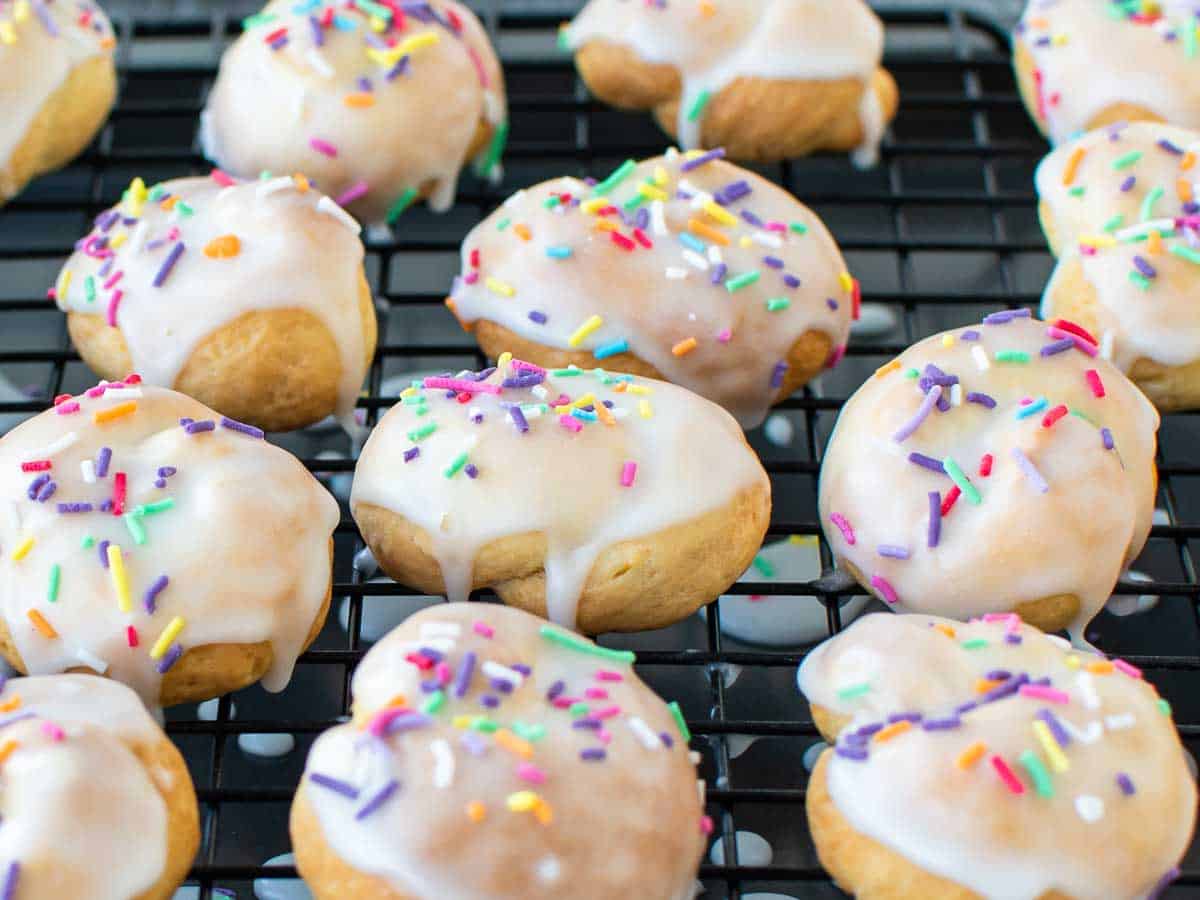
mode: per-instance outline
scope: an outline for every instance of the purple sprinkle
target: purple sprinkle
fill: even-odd
[[[157,468],[157,476],[162,479],[168,478],[177,473],[177,469],[175,467],[167,466]]]
[[[546,694],[546,700],[552,702],[565,691],[565,682],[561,680],[556,680],[550,687]]]
[[[878,554],[885,557],[903,560],[907,560],[910,554],[908,550],[902,546],[881,544],[877,549]]]
[[[27,490],[27,495],[28,499],[32,500],[36,499],[40,490],[51,480],[51,476],[47,473],[42,473],[33,479]]]
[[[322,47],[324,44],[324,32],[316,16],[310,15],[308,21],[313,43],[317,47]]]
[[[728,269],[727,264],[723,262],[718,262],[713,268],[710,277],[710,283],[714,285],[718,285],[722,284]]]
[[[902,443],[910,437],[920,426],[928,416],[934,405],[941,399],[943,388],[939,385],[933,385],[925,395],[913,416],[892,435],[892,439],[897,443]]]
[[[3,889],[0,893],[1,900],[14,900],[16,893],[20,872],[20,863],[14,860],[8,867],[4,882]],[[37,8],[40,12],[44,12],[39,5]]]
[[[400,715],[390,721],[385,728],[385,734],[391,735],[427,727],[433,721],[432,717],[423,713],[412,712],[405,715]]]
[[[369,78],[361,75],[357,80],[357,85],[360,91],[365,93],[369,93],[373,91],[373,85]]]
[[[724,148],[718,148],[684,161],[680,166],[680,172],[688,172],[700,167],[712,161],[723,158],[725,154]]]
[[[1100,429],[1103,445],[1106,450],[1112,450],[1115,446],[1113,437],[1110,428],[1104,427]]]
[[[965,341],[970,341],[979,340],[981,334],[977,331],[972,329],[963,332],[959,335],[959,339]]]
[[[355,815],[355,819],[360,821],[368,816],[379,808],[396,792],[400,785],[396,779],[392,779],[358,810]]]
[[[431,660],[435,663],[441,662],[444,658],[444,654],[437,650],[423,645],[419,650],[419,654]]]
[[[509,667],[526,677],[529,677],[532,673],[532,668],[526,664],[520,663],[514,663]]]
[[[179,242],[174,245],[153,279],[152,284],[155,288],[162,287],[181,256],[185,250],[185,246],[183,242]]]
[[[852,747],[839,744],[835,747],[835,754],[843,758],[855,761],[865,761],[869,754],[867,749],[863,747]]]
[[[469,687],[471,678],[475,667],[477,656],[475,652],[469,650],[464,656],[456,673],[453,688],[454,697],[460,698],[464,697]]]
[[[600,720],[589,718],[582,718],[572,722],[572,728],[580,730],[598,730],[603,726]]]
[[[513,686],[511,682],[496,678],[491,678],[489,683],[493,690],[497,691],[502,694],[510,694],[513,690]]]
[[[777,389],[781,387],[783,383],[784,377],[789,368],[788,362],[781,360],[775,364],[770,381],[770,388]]]
[[[1120,186],[1120,192],[1127,192],[1131,190],[1136,183],[1136,176],[1130,175],[1124,180]]]
[[[838,302],[833,298],[826,298],[826,302],[828,309],[836,311],[839,307]]]
[[[883,729],[884,725],[882,722],[872,722],[859,727],[854,733],[859,737],[869,737]]]
[[[0,728],[4,728],[21,721],[36,717],[37,714],[32,710],[26,710],[17,712],[8,717],[0,718]]]
[[[103,566],[106,570],[109,566],[107,554],[107,549],[110,543],[108,540],[101,540],[98,545],[98,549],[100,561]]]
[[[927,546],[931,548],[937,547],[940,538],[941,518],[941,497],[939,491],[933,491],[928,493],[929,519],[927,531]]]
[[[1042,346],[1039,352],[1042,357],[1047,357],[1061,353],[1070,350],[1075,346],[1073,340],[1069,338],[1064,338]]]
[[[636,228],[644,230],[650,225],[650,214],[648,209],[644,207],[640,207],[637,211],[633,223]]]
[[[961,716],[975,709],[979,706],[979,703],[975,701],[968,701],[954,708],[954,714]]]
[[[1043,709],[1035,713],[1035,717],[1045,723],[1057,743],[1062,747],[1066,747],[1072,742],[1069,734],[1052,711],[1048,709]]]
[[[909,453],[908,460],[913,463],[943,475],[945,471],[942,462],[932,457],[914,451]]]
[[[465,474],[472,480],[477,479],[479,472],[476,465],[468,463],[464,469]]]
[[[189,417],[181,417],[179,420],[179,424],[181,427],[185,427],[195,421],[195,420]]]
[[[968,392],[965,397],[966,402],[979,404],[989,409],[993,409],[997,405],[995,400],[989,395],[979,392]]]
[[[985,679],[992,681],[1005,681],[1012,677],[1012,673],[1010,671],[1002,669],[996,669],[985,673]]]
[[[529,426],[525,416],[518,406],[514,405],[509,408],[509,416],[518,431],[523,434],[529,432]]]
[[[530,388],[545,381],[545,375],[538,372],[529,372],[521,375],[506,377],[501,384],[501,388],[512,389]]]
[[[983,694],[979,701],[981,703],[991,703],[1008,697],[1016,694],[1020,687],[1024,684],[1028,683],[1030,679],[1027,674],[1023,673],[1008,680],[1003,684],[997,686]]]
[[[85,513],[93,511],[93,504],[84,502],[77,502],[73,503],[57,503],[57,511],[60,513]]]
[[[481,704],[486,708],[492,709],[497,708],[500,704],[500,699],[494,695],[486,694],[480,698]]]
[[[580,752],[580,758],[585,761],[603,761],[606,757],[606,751],[601,748],[586,748]]]
[[[159,674],[164,674],[169,671],[183,654],[183,647],[178,643],[174,643],[158,663],[156,669]]]
[[[467,731],[460,737],[460,743],[468,752],[477,757],[482,756],[488,751],[488,744],[480,735],[473,731]]]
[[[1157,900],[1171,883],[1180,875],[1181,871],[1178,867],[1174,867],[1162,876],[1147,896],[1146,900]]]
[[[59,38],[59,31],[50,14],[46,7],[44,0],[34,0],[33,7],[43,27],[52,38]],[[3,895],[4,900],[9,900],[9,881],[15,890],[15,876],[11,867],[6,882],[6,886]]]
[[[547,322],[548,318],[545,313],[537,310],[529,311],[528,317],[530,320],[538,324],[544,324]]]
[[[347,782],[337,778],[319,773],[310,773],[308,776],[309,781],[343,795],[352,800],[358,799],[359,791]]]
[[[1136,789],[1129,775],[1123,772],[1117,773],[1116,780],[1118,785],[1123,794],[1130,796],[1136,793]]]
[[[777,257],[769,255],[762,258],[763,263],[772,268],[777,269],[782,269],[784,265],[784,261]]]
[[[214,420],[202,420],[198,421],[193,421],[184,426],[185,432],[190,435],[205,432],[210,432],[214,430],[216,426]]]
[[[420,690],[426,694],[432,693],[440,689],[441,685],[440,681],[435,678],[420,682]]]
[[[168,586],[169,580],[165,574],[159,576],[146,590],[143,597],[143,605],[147,613],[152,614],[156,611],[156,597]]]
[[[905,721],[914,724],[921,721],[923,717],[920,713],[914,712],[903,712],[889,715],[886,720],[888,724],[894,724],[898,722]]]
[[[110,512],[113,507],[113,502],[111,498],[108,498],[101,502],[97,509],[101,512]]]
[[[1169,153],[1179,156],[1183,155],[1184,151],[1166,138],[1160,138],[1157,143],[1160,148]]]
[[[761,219],[750,210],[742,210],[740,213],[741,218],[749,224],[755,227],[762,227],[763,223]]]
[[[1005,640],[1007,643],[1016,645],[1022,643],[1022,637],[1020,634],[1012,633],[1006,633]]]
[[[664,746],[668,749],[672,748],[674,744],[674,738],[667,732],[660,732],[659,737]]]
[[[1013,316],[1011,309],[990,314],[983,319],[983,325],[993,325],[1006,324],[1012,320]]]
[[[235,431],[251,437],[261,439],[265,436],[263,430],[253,426],[223,416],[220,421],[221,427],[226,429]]]
[[[167,483],[165,479],[159,478],[154,481],[154,486],[160,489],[165,488]]]
[[[934,719],[925,719],[922,723],[922,728],[927,731],[950,730],[961,726],[961,719],[957,716],[951,716],[947,717]]]
[[[36,501],[44,503],[57,491],[57,483],[51,480],[45,484],[37,494]]]
[[[1143,257],[1139,255],[1134,255],[1133,262],[1138,271],[1147,278],[1154,278],[1158,275],[1156,269]]]
[[[403,461],[406,463],[410,462],[418,457],[420,453],[420,449],[418,446],[414,446],[404,452],[403,457]]]

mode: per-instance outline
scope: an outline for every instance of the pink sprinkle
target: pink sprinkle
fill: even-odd
[[[441,662],[435,665],[435,675],[441,685],[446,685],[451,679],[451,671],[449,666],[445,662]]]
[[[878,575],[872,575],[870,582],[871,586],[879,590],[886,602],[891,605],[895,605],[899,600],[897,593],[891,584],[884,578]]]
[[[1025,793],[1025,787],[1005,761],[998,755],[991,756],[991,764],[1007,788],[1014,794],[1019,795]]]
[[[475,47],[468,46],[468,53],[476,71],[478,79],[482,88],[486,90],[490,88],[490,80]]]
[[[589,714],[591,718],[602,720],[612,718],[619,715],[621,711],[620,706],[613,705],[593,712]]]
[[[57,415],[66,415],[78,412],[80,409],[80,404],[76,401],[70,401],[57,405],[55,408]]]
[[[473,625],[473,631],[477,634],[489,639],[494,638],[494,629],[481,621],[476,621]]]
[[[317,138],[311,138],[309,142],[311,148],[318,152],[331,158],[336,158],[338,154],[337,148],[332,144],[324,140]]]
[[[1122,659],[1113,659],[1112,662],[1115,668],[1127,675],[1133,678],[1139,679],[1143,677],[1143,671]]]
[[[464,282],[469,285],[476,284],[479,280],[479,271],[472,271],[463,277]]]
[[[1098,372],[1094,369],[1090,369],[1085,372],[1086,379],[1095,397],[1100,398],[1105,397],[1106,393],[1105,389]]]
[[[232,177],[220,169],[214,168],[211,173],[210,176],[214,182],[223,187],[235,186],[236,182]]]
[[[1088,256],[1096,256],[1097,250],[1094,246],[1086,245],[1080,245],[1079,249],[1082,254]]]
[[[365,181],[358,181],[335,199],[338,206],[346,206],[351,203],[367,194],[369,190],[369,184]]]
[[[443,388],[468,393],[486,393],[499,395],[502,389],[499,385],[483,382],[477,382],[460,379],[438,376],[434,377],[425,377],[423,384],[426,388]]]
[[[413,715],[413,710],[402,707],[389,707],[375,714],[368,722],[367,729],[371,734],[377,737],[383,736],[388,726],[394,721],[402,716]]]
[[[46,293],[47,299],[52,301],[57,300],[57,292],[54,287],[50,287]]]
[[[553,706],[556,708],[563,709],[568,708],[578,702],[579,702],[578,698],[559,696],[552,701]]]
[[[716,340],[723,344],[727,344],[732,338],[732,330],[727,328],[717,334]]]
[[[577,419],[570,415],[561,415],[559,419],[560,426],[561,425],[574,433],[577,433],[582,430],[582,423]]]
[[[1033,398],[1029,396],[1025,396],[1018,402],[1022,406],[1027,406],[1033,403]]]
[[[63,740],[65,736],[64,731],[55,723],[48,721],[43,721],[41,728],[42,732],[53,741],[58,742]]]
[[[605,700],[609,699],[609,693],[603,688],[592,687],[585,689],[584,694],[585,698],[593,700]]]
[[[602,728],[596,731],[595,736],[600,742],[606,745],[610,744],[612,739],[612,733]]]
[[[94,398],[102,396],[106,389],[106,383],[100,383],[86,390],[85,395],[89,398]]]
[[[853,547],[856,543],[856,539],[854,531],[847,519],[839,513],[831,513],[830,518],[831,522],[840,530],[847,543]]]
[[[707,837],[713,833],[714,827],[711,817],[704,815],[700,818],[699,826],[700,832]]]
[[[113,293],[108,304],[106,318],[107,324],[111,327],[117,327],[116,317],[123,295],[123,291],[117,288]]]
[[[623,487],[631,487],[636,477],[637,467],[636,462],[630,461],[626,461],[623,465],[620,478],[620,482]]]
[[[127,645],[131,648],[136,648],[139,644],[139,637],[135,626],[129,625],[126,630]]]
[[[610,682],[620,682],[624,680],[622,674],[618,672],[610,670],[600,669],[595,674],[596,680]]]
[[[783,233],[787,232],[787,226],[783,222],[776,220],[770,220],[763,225],[764,229],[769,231]]]
[[[546,780],[546,775],[541,769],[527,762],[522,762],[517,767],[516,773],[518,777],[527,782],[535,784],[543,784]]]
[[[825,367],[828,369],[833,369],[841,362],[845,355],[847,350],[847,345],[843,344],[834,348],[826,362]]]
[[[103,289],[108,290],[114,287],[116,283],[120,281],[124,274],[123,270],[119,270],[111,276],[103,285]]]
[[[1060,704],[1069,704],[1070,696],[1064,691],[1047,686],[1027,684],[1019,687],[1019,695]]]
[[[168,230],[167,235],[168,240],[173,241],[177,241],[180,235],[180,229],[176,226],[174,226]]]
[[[1052,326],[1047,329],[1048,336],[1058,339],[1071,339],[1074,343],[1077,349],[1091,357],[1096,357],[1098,354],[1098,348],[1096,345],[1074,333]]]
[[[545,374],[547,370],[530,362],[514,358],[510,362],[511,367],[515,369],[532,372],[540,374]]]
[[[749,602],[756,603],[764,602],[768,598],[764,595],[753,594],[748,596]]]

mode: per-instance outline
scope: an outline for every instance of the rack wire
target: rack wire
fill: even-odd
[[[873,336],[857,336],[843,365],[781,406],[796,435],[787,447],[770,443],[760,430],[750,436],[772,478],[775,500],[769,540],[819,534],[815,498],[821,454],[839,407],[871,371],[918,337],[970,321],[999,306],[1034,306],[1052,264],[1036,221],[1031,173],[1045,149],[1015,95],[1005,31],[981,17],[931,4],[928,9],[887,9],[887,64],[899,82],[903,105],[875,170],[857,173],[840,157],[821,156],[761,170],[810,204],[832,228],[883,324]],[[221,51],[241,29],[230,11],[199,15],[166,18],[136,12],[117,17],[122,99],[96,144],[71,168],[37,182],[0,213],[0,374],[28,388],[27,397],[0,402],[0,432],[17,416],[38,412],[58,393],[83,387],[92,378],[70,345],[62,317],[42,294],[92,216],[116,201],[133,174],[152,180],[207,170],[195,143],[195,123]],[[405,215],[396,234],[369,234],[368,273],[379,307],[381,338],[359,409],[369,425],[397,399],[390,387],[399,373],[482,366],[484,359],[441,307],[465,232],[515,188],[563,173],[603,175],[623,159],[660,153],[664,141],[647,117],[613,112],[591,101],[553,39],[561,17],[498,0],[479,9],[505,62],[513,131],[502,185],[463,180],[456,209],[441,218],[418,208]],[[764,892],[798,899],[842,896],[818,865],[804,817],[805,753],[819,739],[793,678],[804,648],[767,649],[737,640],[721,628],[721,605],[678,626],[643,635],[605,637],[606,644],[637,649],[642,677],[664,696],[680,698],[700,752],[722,863],[706,858],[700,874],[708,898],[741,898]],[[344,507],[335,538],[334,614],[281,696],[252,688],[204,707],[169,710],[167,730],[187,758],[202,808],[202,845],[188,882],[192,896],[284,897],[279,879],[295,879],[295,867],[263,862],[288,850],[287,813],[311,739],[347,712],[349,675],[369,645],[363,630],[378,615],[431,602],[354,564],[363,543]],[[1164,418],[1159,456],[1161,520],[1137,565],[1149,581],[1123,580],[1119,592],[1159,596],[1151,611],[1126,618],[1104,613],[1096,620],[1088,638],[1142,667],[1171,703],[1189,751],[1200,743],[1200,592],[1192,546],[1200,536],[1196,416],[1178,413]],[[842,605],[861,591],[832,572],[829,548],[819,546],[826,575],[811,582],[737,583],[728,593],[823,610],[827,631],[840,630]],[[355,461],[344,436],[329,428],[276,437],[333,488],[344,487]],[[293,734],[295,749],[270,761],[239,749],[240,736]],[[775,850],[772,861],[739,859],[738,831],[761,833]],[[1194,846],[1170,897],[1200,896],[1200,859]]]

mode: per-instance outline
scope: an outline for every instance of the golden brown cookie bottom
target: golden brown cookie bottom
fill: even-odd
[[[169,900],[188,874],[199,844],[199,821],[197,801],[191,778],[180,752],[170,740],[163,736],[153,745],[135,744],[129,745],[166,805],[167,813],[167,856],[163,872],[159,879],[151,888],[137,896],[133,900]]]

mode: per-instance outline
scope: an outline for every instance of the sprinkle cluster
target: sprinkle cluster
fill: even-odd
[[[38,27],[51,38],[60,38],[62,34],[53,12],[54,5],[44,0],[0,0],[0,47],[18,45],[24,27]],[[108,24],[95,5],[77,1],[74,5],[76,12],[71,23],[79,29],[97,36],[102,50],[115,48],[115,39]],[[69,5],[61,1],[59,7]],[[0,899],[5,894],[0,890]]]

